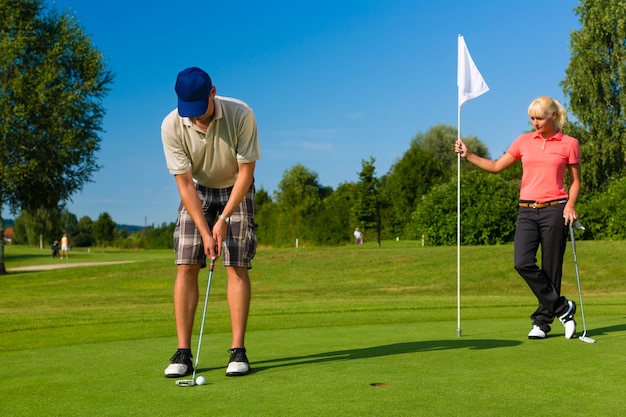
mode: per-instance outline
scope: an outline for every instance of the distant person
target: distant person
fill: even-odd
[[[239,376],[248,374],[250,369],[245,346],[245,336],[251,296],[251,287],[248,272],[256,250],[256,224],[254,220],[254,173],[256,161],[261,157],[254,113],[248,105],[236,99],[218,96],[208,73],[194,66],[179,73],[175,87],[178,98],[178,108],[165,117],[161,126],[162,140],[168,170],[175,177],[181,199],[174,234],[174,248],[178,267],[174,290],[174,306],[176,321],[178,348],[165,371],[165,377],[179,377],[193,373],[191,341],[195,313],[198,301],[198,276],[201,268],[206,267],[206,258],[215,259],[222,256],[228,279],[227,296],[230,314],[232,333],[230,356],[226,371],[226,376]]]
[[[354,231],[355,243],[356,244],[363,244],[363,234],[359,229],[357,226]]]
[[[51,254],[52,258],[54,258],[58,256],[59,250],[59,246],[58,241],[55,240],[53,244],[51,244]]]
[[[551,330],[550,325],[556,316],[564,326],[566,339],[572,338],[577,327],[574,318],[576,304],[561,295],[562,267],[568,232],[568,225],[572,225],[577,218],[575,207],[580,188],[580,158],[579,141],[562,133],[562,128],[566,120],[566,111],[558,101],[546,96],[535,99],[529,106],[528,115],[536,131],[523,134],[516,139],[505,153],[496,161],[486,159],[469,152],[465,144],[460,140],[456,142],[455,151],[471,163],[488,172],[498,173],[512,166],[516,161],[521,160],[523,170],[514,246],[514,267],[526,281],[538,300],[539,306],[531,316],[532,327],[528,335],[529,339],[544,339]],[[565,170],[570,176],[569,192],[565,187],[564,178]],[[541,268],[537,264],[536,256],[541,245]]]
[[[69,245],[68,238],[66,234],[65,233],[61,239],[61,254],[60,258],[63,259],[64,255],[66,259],[69,259]]]

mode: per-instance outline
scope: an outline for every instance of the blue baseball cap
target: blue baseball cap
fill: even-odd
[[[178,111],[180,116],[185,117],[196,117],[204,115],[208,108],[208,99],[212,87],[212,83],[211,79],[207,73],[201,69],[196,67],[191,67],[179,72],[175,87],[178,98]]]

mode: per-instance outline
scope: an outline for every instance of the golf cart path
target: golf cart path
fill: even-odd
[[[38,271],[59,269],[86,266],[108,265],[117,264],[122,264],[135,262],[137,261],[130,260],[126,261],[120,261],[98,262],[72,263],[65,263],[55,264],[41,265],[25,266],[13,268],[9,269],[8,272],[17,271]]]

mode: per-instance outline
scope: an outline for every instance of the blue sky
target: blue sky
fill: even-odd
[[[274,193],[285,171],[299,163],[318,174],[320,184],[335,188],[342,182],[357,182],[362,160],[376,157],[377,176],[385,175],[393,163],[406,152],[413,137],[439,123],[457,126],[457,90],[456,83],[457,35],[464,35],[469,51],[491,91],[464,105],[461,115],[461,134],[476,136],[488,146],[492,156],[499,156],[519,134],[528,128],[526,109],[535,96],[548,95],[564,100],[560,84],[569,61],[569,33],[580,25],[572,10],[578,3],[572,0],[531,3],[519,0],[449,1],[380,0],[220,1],[127,1],[56,0],[56,9],[73,13],[96,47],[104,54],[115,79],[104,105],[107,111],[98,162],[102,167],[67,206],[79,218],[86,214],[94,220],[105,211],[119,224],[147,225],[174,222],[179,201],[174,179],[166,169],[160,138],[160,125],[164,116],[176,106],[174,84],[177,73],[188,66],[200,66],[210,74],[219,94],[243,99],[256,111],[262,155],[256,169],[256,185]]]

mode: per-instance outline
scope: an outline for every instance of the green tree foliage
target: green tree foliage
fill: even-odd
[[[109,245],[114,241],[116,234],[116,224],[108,213],[104,212],[98,218],[93,224],[92,227],[93,236],[97,243],[99,243],[103,248],[107,245]]]
[[[267,205],[271,205],[272,203],[272,199],[269,193],[262,187],[260,187],[255,193],[255,208],[257,211],[261,209]]]
[[[147,229],[145,233],[145,243],[142,244],[145,249],[162,249],[164,248],[173,249],[173,235],[175,227],[175,223],[171,223],[167,224],[164,223],[160,228],[156,228],[152,227]]]
[[[35,246],[43,245],[43,247],[47,247],[56,240],[59,240],[63,232],[60,221],[61,213],[58,209],[47,209],[42,208],[34,210],[23,210],[15,220],[15,242]]]
[[[98,133],[102,128],[103,108],[100,102],[106,94],[113,75],[106,70],[103,56],[91,43],[90,39],[70,15],[45,10],[41,0],[0,0],[0,101],[0,208],[7,206],[14,213],[22,210],[55,209],[76,191],[80,190],[98,168],[95,157],[100,141]],[[4,246],[0,250],[0,273],[4,273]]]
[[[420,133],[412,141],[409,149],[391,168],[384,181],[384,188],[381,192],[385,200],[390,206],[390,210],[386,212],[391,219],[391,232],[397,236],[401,235],[405,225],[410,219],[413,212],[418,204],[434,185],[443,183],[450,175],[449,168],[436,156],[428,151],[423,150],[420,145],[425,139],[425,135]],[[454,155],[453,140],[448,149]],[[449,140],[442,139],[449,143]]]
[[[65,208],[61,211],[60,220],[60,224],[62,232],[67,234],[69,236],[76,236],[78,221],[76,215],[75,215]]]
[[[517,212],[516,203],[519,199],[519,189],[516,181],[508,180],[501,176],[473,170],[462,175],[461,186],[461,244],[466,245],[499,244],[512,241],[514,237]],[[457,182],[455,178],[444,184],[434,187],[414,211],[405,231],[405,238],[419,240],[424,236],[428,245],[453,245],[457,243]]]
[[[356,198],[352,207],[353,216],[355,220],[355,227],[359,227],[364,234],[366,239],[371,239],[375,236],[380,245],[380,227],[379,223],[380,213],[379,181],[375,174],[375,158],[371,157],[369,161],[362,160],[362,169],[359,175],[359,181],[356,187]]]
[[[578,205],[578,212],[581,223],[585,226],[584,238],[619,240],[626,239],[626,228],[624,223],[624,219],[626,212],[626,177],[611,182],[606,191],[602,193],[597,193],[583,203]]]
[[[68,234],[68,237],[73,241],[73,245],[77,247],[92,247],[95,243],[92,230],[93,222],[91,218],[87,216],[84,216],[80,218],[72,235]]]
[[[413,142],[410,150],[395,164],[390,173],[380,178],[375,176],[375,157],[362,161],[362,169],[359,175],[359,182],[341,184],[335,191],[318,183],[318,175],[299,164],[286,171],[273,199],[263,190],[257,191],[256,208],[256,220],[259,225],[258,234],[259,244],[274,246],[293,246],[296,239],[305,245],[333,245],[351,242],[353,229],[358,226],[372,242],[376,237],[387,239],[397,236],[404,237],[405,224],[411,219],[411,215],[427,196],[432,187],[452,176],[452,165],[456,166],[456,156],[453,151],[457,133],[453,127],[438,125],[425,134],[418,135]],[[484,156],[488,156],[487,148],[476,138],[470,137],[465,140],[472,150]],[[397,222],[393,222],[394,210],[400,210],[402,215]],[[501,180],[506,182],[509,177],[501,175]],[[466,165],[468,171],[472,170],[472,166]],[[515,185],[519,180],[519,175],[514,180]],[[455,228],[455,219],[450,225]],[[455,202],[456,190],[453,195]]]
[[[415,144],[422,150],[430,154],[440,161],[447,167],[456,168],[457,164],[457,156],[454,150],[455,143],[458,138],[458,129],[452,126],[443,124],[432,126],[426,133],[420,133],[414,137]],[[474,136],[467,136],[462,139],[470,151],[482,157],[489,158],[489,152],[487,147]]]
[[[319,211],[322,205],[322,200],[332,192],[332,188],[320,186],[318,179],[318,174],[305,168],[302,164],[298,164],[285,172],[283,178],[279,184],[279,190],[275,196],[279,209],[279,216],[277,225],[280,229],[280,245],[291,245],[297,239],[303,242],[312,237],[312,232],[307,226],[306,221],[313,218]]]
[[[352,183],[340,184],[335,192],[329,187],[321,186],[318,181],[318,175],[299,164],[285,171],[279,190],[272,199],[266,191],[262,188],[257,191],[255,202],[255,219],[258,225],[257,234],[259,245],[279,247],[293,247],[297,238],[299,245],[317,246],[342,244],[350,240],[353,228],[352,209],[356,201],[357,185]]]
[[[351,212],[356,200],[358,184],[349,183],[339,184],[337,189],[322,200],[322,204],[320,209],[316,215],[306,221],[310,231],[310,240],[316,245],[323,245],[334,246],[344,243],[351,238],[353,229]]]
[[[259,245],[274,245],[278,240],[277,235],[281,229],[278,226],[277,205],[273,202],[269,193],[262,187],[256,191],[255,198],[255,221],[259,226],[257,230],[257,237]]]
[[[565,94],[569,99],[569,108],[579,122],[571,128],[572,135],[578,138],[581,144],[582,181],[584,188],[593,191],[600,191],[606,188],[612,178],[624,175],[626,140],[626,96],[624,92],[626,85],[626,8],[624,1],[606,0],[581,0],[579,6],[574,9],[580,18],[581,29],[572,31],[570,41],[571,57],[562,86]]]
[[[15,243],[38,246],[41,240],[46,247],[55,241],[59,241],[62,236],[65,232],[72,241],[73,246],[91,246],[91,220],[89,220],[89,226],[87,232],[89,236],[88,244],[76,244],[76,241],[71,237],[75,237],[79,231],[78,222],[75,215],[71,213],[65,208],[63,210],[53,209],[49,210],[41,208],[34,211],[23,210],[18,217],[15,218],[15,232],[16,236]]]

